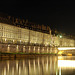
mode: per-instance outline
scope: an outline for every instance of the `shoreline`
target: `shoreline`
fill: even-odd
[[[48,56],[52,55],[56,55],[58,54],[50,53],[29,53],[23,54],[25,53],[21,54],[23,53],[0,53],[0,58],[20,58],[31,57],[31,58],[34,57],[43,56],[47,56],[48,54]]]

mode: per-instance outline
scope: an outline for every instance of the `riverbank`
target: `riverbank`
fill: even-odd
[[[30,57],[33,58],[31,57],[43,56],[52,55],[56,55],[58,54],[50,53],[0,53],[0,58],[21,58]]]
[[[57,53],[58,51],[57,47],[51,46],[39,46],[27,45],[13,44],[4,44],[0,43],[0,52],[5,53],[25,53],[23,54],[32,53]]]

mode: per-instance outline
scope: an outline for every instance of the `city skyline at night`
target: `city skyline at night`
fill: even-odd
[[[75,2],[69,0],[67,1],[42,0],[29,0],[1,0],[0,3],[0,75],[75,75]]]

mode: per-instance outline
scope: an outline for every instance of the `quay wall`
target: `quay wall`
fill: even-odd
[[[22,53],[20,52],[25,53],[57,53],[58,49],[57,51],[57,47],[53,47],[43,46],[29,46],[21,45],[7,44],[0,44],[0,52],[7,53]]]

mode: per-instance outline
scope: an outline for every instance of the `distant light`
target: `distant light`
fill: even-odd
[[[8,47],[10,46],[9,44]]]
[[[63,52],[64,51],[59,51],[58,54],[62,54]]]
[[[25,46],[24,45],[24,47],[25,47]]]
[[[59,37],[62,38],[61,34]]]
[[[6,39],[5,40],[6,42]]]
[[[21,43],[21,40],[20,41]]]
[[[14,40],[13,41],[14,43]]]

